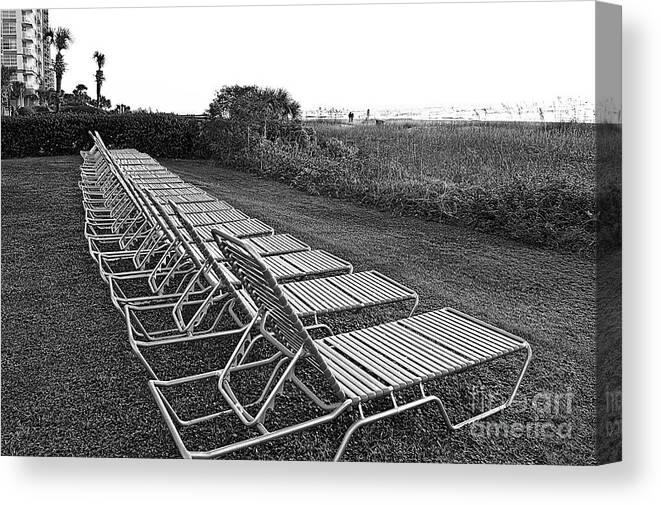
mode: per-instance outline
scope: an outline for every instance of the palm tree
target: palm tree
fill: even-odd
[[[97,62],[98,69],[95,74],[96,84],[97,108],[100,108],[101,98],[101,90],[102,84],[105,79],[103,70],[102,69],[105,64],[105,55],[96,50],[93,55],[93,59]]]
[[[283,120],[296,119],[300,114],[300,104],[292,98],[288,91],[282,88],[275,89],[275,90],[268,88],[264,91],[266,91],[272,110],[277,116],[279,120]]]
[[[91,101],[88,96],[86,92],[88,88],[87,86],[81,83],[76,86],[72,93],[75,99],[78,104],[82,105]]]
[[[1,85],[2,101],[2,111],[4,115],[5,108],[9,109],[10,92],[11,76],[15,70],[14,68],[2,65],[1,70],[1,75],[2,81]]]
[[[100,109],[110,109],[112,106],[111,100],[103,96],[100,96],[99,103]]]
[[[23,97],[25,90],[25,83],[18,81],[13,81],[10,86],[10,94],[11,98],[16,98],[16,108],[18,109]]]
[[[68,49],[73,40],[73,38],[68,28],[59,27],[54,31],[48,30],[45,35],[49,43],[54,44],[57,50],[54,66],[53,66],[56,76],[56,92],[57,96],[56,109],[58,113],[60,109],[62,76],[66,69],[66,65],[63,58],[62,51]]]

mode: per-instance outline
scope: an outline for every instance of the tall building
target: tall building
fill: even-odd
[[[53,63],[51,59],[51,45],[44,38],[42,43],[43,47],[43,54],[44,82],[46,90],[55,90],[55,74],[53,68]],[[47,9],[42,9],[42,38],[49,28],[49,15]]]
[[[50,54],[50,46],[47,42],[44,35],[48,28],[48,10],[44,9],[1,10],[2,56],[1,61],[2,65],[13,70],[11,77],[11,82],[23,82],[24,90],[21,96],[11,97],[11,105],[17,107],[33,105],[38,102],[37,92],[54,88],[54,77]]]

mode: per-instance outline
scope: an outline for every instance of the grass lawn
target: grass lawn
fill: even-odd
[[[293,234],[315,248],[324,249],[352,262],[356,270],[377,269],[416,290],[421,298],[421,311],[450,305],[522,336],[532,344],[534,357],[514,406],[472,428],[450,434],[435,408],[430,406],[365,427],[352,440],[345,458],[352,460],[389,461],[587,464],[594,462],[595,424],[595,263],[578,256],[535,248],[465,229],[404,217],[397,217],[336,199],[308,195],[279,183],[197,161],[159,160],[184,178],[275,228],[277,232]],[[147,375],[129,349],[123,319],[110,303],[108,292],[86,250],[78,178],[79,156],[2,160],[2,455],[27,455],[170,458],[179,456],[148,390]],[[255,459],[330,459],[350,418],[237,453],[232,457]],[[514,367],[507,364],[445,382],[438,387],[457,405],[482,397],[479,385],[507,387]],[[207,366],[222,366],[228,343],[208,342],[195,349],[177,349],[173,356],[161,356],[165,363],[204,361]],[[400,306],[328,320],[335,329],[378,322],[406,314]],[[234,437],[235,428],[228,424],[190,435],[195,442],[207,446],[219,437]],[[295,412],[278,413],[286,422]]]

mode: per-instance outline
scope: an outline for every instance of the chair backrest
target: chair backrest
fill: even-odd
[[[97,130],[93,132],[88,132],[92,138],[94,143],[98,150],[108,157],[110,157],[110,153]]]
[[[145,210],[148,213],[155,224],[165,235],[168,241],[182,246],[186,254],[197,269],[202,268],[201,256],[190,248],[187,238],[183,236],[180,229],[168,213],[163,205],[154,195],[150,190],[139,188],[136,183],[136,192],[142,197]]]
[[[194,245],[208,263],[216,276],[223,286],[220,286],[235,295],[235,291],[225,269],[212,255],[207,245],[201,237],[188,217],[182,211],[179,205],[171,201],[170,206],[174,211],[179,221],[184,227],[192,243],[187,246]]]
[[[344,397],[338,383],[331,373],[324,359],[320,354],[310,336],[268,267],[262,260],[259,254],[248,244],[220,230],[214,229],[212,234],[227,262],[228,267],[240,282],[257,307],[266,311],[270,323],[271,337],[275,340],[293,356],[303,348],[313,364],[324,374],[329,381],[334,392],[340,398]]]
[[[175,241],[176,237],[172,233],[167,225],[154,205],[155,200],[152,194],[146,190],[142,188],[132,180],[127,178],[127,183],[128,191],[133,194],[136,201],[136,205],[140,211],[155,229],[165,234],[165,235],[170,242]]]
[[[109,170],[112,175],[118,182],[133,204],[139,209],[141,209],[140,196],[135,193],[134,189],[131,185],[120,167],[115,162],[97,131],[93,134],[89,132],[97,149],[106,161]]]

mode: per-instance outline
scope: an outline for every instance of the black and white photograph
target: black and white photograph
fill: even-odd
[[[36,457],[593,466],[622,460],[622,6],[594,1],[172,6],[168,7],[35,8],[22,2],[2,7],[1,225],[1,456]]]

